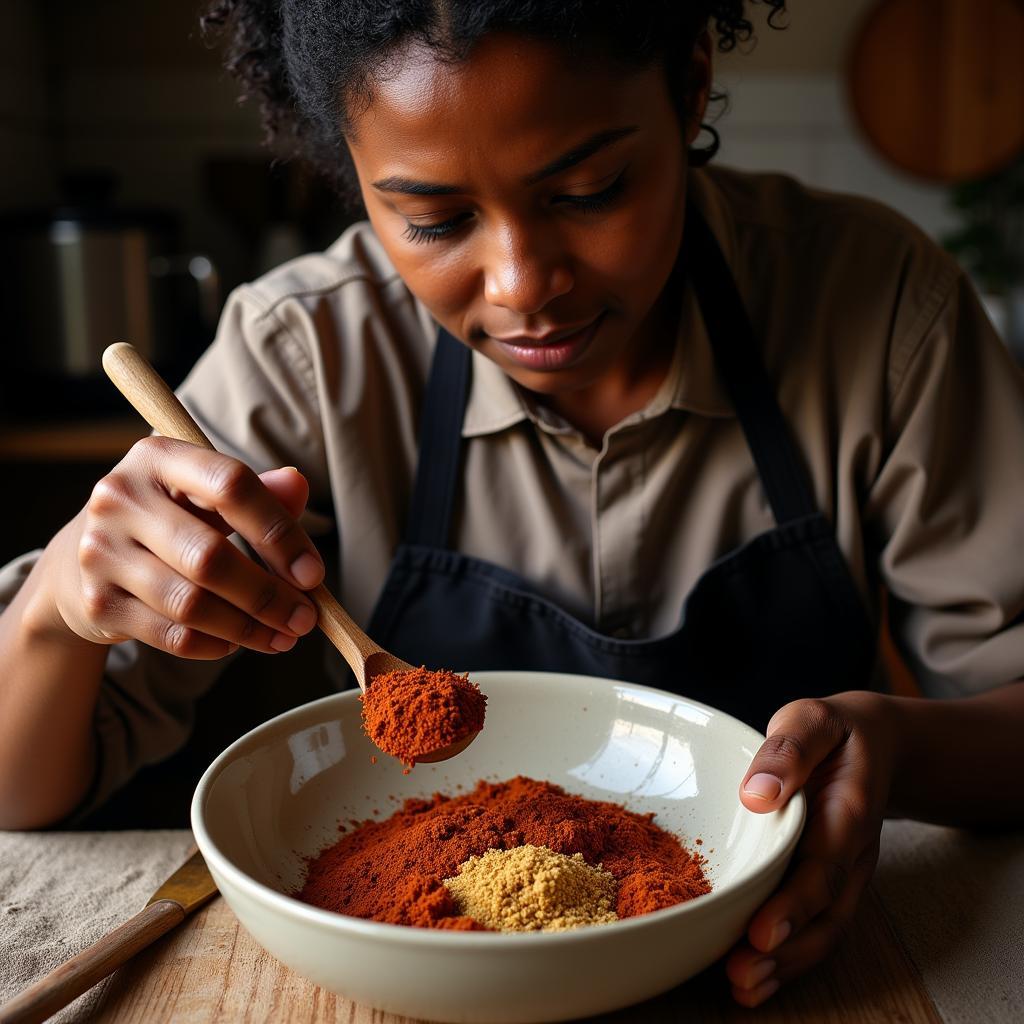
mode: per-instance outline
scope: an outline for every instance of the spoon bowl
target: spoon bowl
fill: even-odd
[[[356,624],[332,594],[322,584],[309,593],[318,608],[318,624],[333,645],[337,648],[351,668],[363,693],[375,678],[396,671],[412,671],[415,667],[380,647]],[[447,760],[464,750],[480,732],[476,730],[446,746],[416,755],[416,762],[431,763]]]
[[[111,345],[102,353],[103,368],[116,387],[153,429],[163,436],[184,441],[209,450],[217,450],[155,369],[131,344],[121,342]],[[325,586],[321,583],[308,594],[317,609],[319,627],[348,663],[363,693],[376,677],[394,671],[410,671],[415,667],[384,650],[359,627]],[[461,752],[478,735],[477,731],[436,750],[417,755],[416,760],[431,763],[445,760]]]

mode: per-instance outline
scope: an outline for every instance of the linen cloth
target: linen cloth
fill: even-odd
[[[176,830],[140,832],[0,832],[0,1004],[141,911],[156,888],[182,863],[194,845],[191,832]],[[50,1018],[56,1022],[85,1021],[100,999],[103,981]]]

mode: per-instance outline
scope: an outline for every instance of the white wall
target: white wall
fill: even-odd
[[[850,52],[864,18],[878,0],[789,0],[781,31],[768,27],[763,5],[747,5],[756,36],[753,42],[716,58],[716,82],[730,94],[729,110],[715,123],[722,139],[721,161],[744,169],[784,171],[814,186],[866,195],[892,206],[937,238],[954,223],[946,189],[913,178],[883,162],[866,143],[853,119],[847,98],[844,74]]]
[[[733,77],[724,73],[718,80],[730,97],[729,109],[714,123],[721,136],[720,161],[743,169],[784,171],[813,186],[868,196],[894,207],[937,239],[955,223],[948,199],[948,188],[923,183],[887,165],[867,146],[851,117],[842,80],[837,74],[808,72],[799,73],[761,72]]]

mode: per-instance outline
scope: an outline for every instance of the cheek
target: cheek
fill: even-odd
[[[590,274],[606,282],[610,288],[619,292],[624,303],[635,311],[647,305],[660,290],[676,261],[681,240],[685,205],[685,186],[680,184],[680,179],[665,175],[651,181],[638,184],[632,198],[617,215],[609,219],[606,230],[593,233],[592,242],[586,249],[586,265]]]
[[[479,285],[480,276],[466,260],[440,252],[431,252],[431,245],[423,245],[424,253],[400,251],[392,257],[397,269],[411,291],[427,308],[437,320],[457,337],[462,336],[462,316],[472,307],[482,289]]]
[[[410,290],[444,326],[458,335],[457,314],[473,301],[476,275],[468,260],[455,248],[427,243],[414,243],[403,237],[404,223],[399,217],[397,227],[390,211],[384,212],[368,206],[369,217],[376,233],[389,258]]]

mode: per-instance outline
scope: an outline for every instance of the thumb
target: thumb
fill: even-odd
[[[306,478],[294,467],[289,466],[267,471],[259,474],[260,480],[274,495],[292,517],[298,519],[306,507],[309,494],[309,487]]]
[[[780,809],[803,787],[813,772],[845,739],[845,730],[839,718],[825,701],[817,700],[799,700],[786,705],[775,714],[769,723],[766,739],[753,759],[740,786],[740,800],[747,809],[761,813]]]

